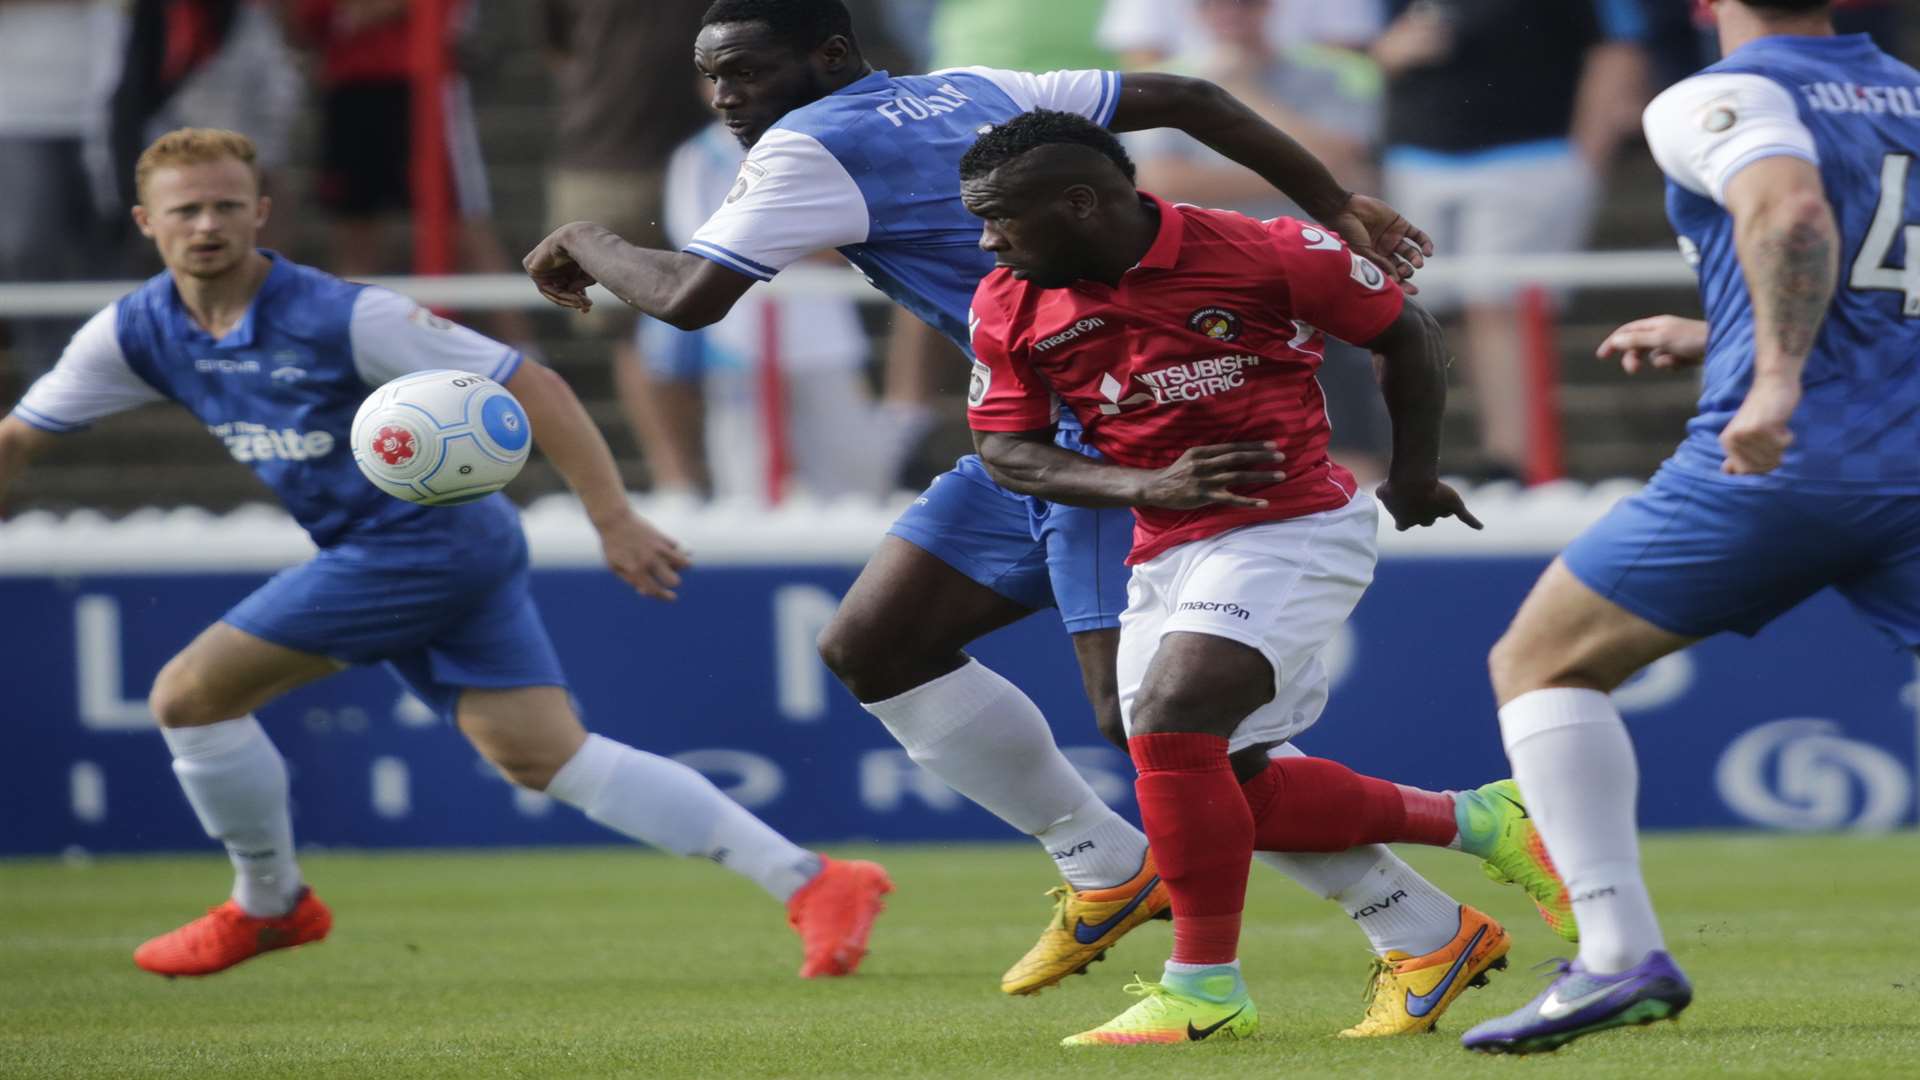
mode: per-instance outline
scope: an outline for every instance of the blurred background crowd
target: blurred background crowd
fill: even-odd
[[[455,214],[454,268],[468,272],[506,272],[554,224],[593,219],[642,244],[682,243],[724,196],[744,152],[711,119],[689,53],[706,0],[453,0],[440,26],[422,28],[414,0],[0,0],[0,283],[140,277],[158,269],[127,220],[133,158],[154,134],[179,125],[231,127],[255,139],[275,207],[269,244],[349,277],[410,272],[418,263],[408,217],[422,152],[440,152]],[[1658,178],[1639,139],[1640,108],[1659,89],[1714,59],[1712,40],[1691,0],[848,0],[871,61],[897,73],[976,64],[1030,70],[1110,66],[1201,75],[1223,85],[1316,152],[1350,188],[1383,195],[1433,235],[1443,258],[1669,246]],[[602,305],[587,319],[555,311],[478,309],[454,314],[547,359],[572,381],[614,443],[631,486],[694,501],[800,489],[825,498],[915,487],[965,450],[965,364],[924,326],[898,309],[836,297],[764,297],[757,291],[720,325],[689,334]],[[1480,480],[1645,475],[1677,438],[1695,390],[1685,378],[1635,388],[1583,357],[1614,322],[1658,310],[1697,311],[1691,296],[1671,288],[1552,293],[1481,284],[1422,292],[1455,336],[1457,392],[1445,459],[1455,472]],[[226,507],[262,495],[184,416],[164,410],[115,421],[116,436],[64,447],[14,495],[24,502],[122,507],[159,501]],[[1145,188],[1169,198],[1270,216],[1295,211],[1262,182],[1175,132],[1129,136]],[[1387,434],[1368,356],[1346,348],[1330,353],[1324,372],[1339,454],[1358,473],[1378,472]],[[19,317],[0,322],[0,402],[11,402],[55,360],[78,319]],[[1912,60],[1920,28],[1898,0],[1839,0],[1843,29],[1870,34]],[[437,111],[443,131],[426,138],[412,129],[422,39],[447,71]],[[1567,355],[1553,386],[1556,452],[1541,462],[1542,415],[1527,392],[1542,349]],[[532,469],[515,493],[538,494],[556,483]]]

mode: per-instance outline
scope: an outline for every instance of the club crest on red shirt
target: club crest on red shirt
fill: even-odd
[[[1238,315],[1224,308],[1211,306],[1196,310],[1188,320],[1189,328],[1215,341],[1229,342],[1237,339],[1241,332],[1241,321]]]
[[[416,441],[413,433],[401,426],[383,426],[377,433],[372,444],[373,451],[389,466],[397,466],[412,460],[416,453]]]

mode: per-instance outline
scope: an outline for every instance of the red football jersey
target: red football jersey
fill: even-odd
[[[972,313],[975,366],[969,400],[971,426],[976,430],[1018,432],[1049,428],[1063,403],[1085,428],[1085,442],[1119,466],[1165,468],[1191,447],[1240,441],[1273,440],[1285,455],[1283,482],[1242,492],[1268,500],[1265,508],[1216,506],[1180,511],[1138,507],[1131,563],[1144,562],[1169,548],[1255,522],[1298,517],[1343,506],[1355,493],[1354,477],[1326,455],[1331,430],[1316,373],[1323,359],[1324,332],[1360,345],[1373,340],[1399,316],[1405,298],[1378,268],[1353,252],[1331,231],[1286,217],[1264,223],[1236,213],[1171,204],[1147,194],[1160,211],[1160,232],[1146,256],[1113,287],[1087,280],[1064,289],[1042,289],[997,269],[977,287]]]

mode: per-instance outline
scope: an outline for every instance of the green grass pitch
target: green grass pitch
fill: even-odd
[[[1446,852],[1413,852],[1423,871],[1514,930],[1513,967],[1455,1004],[1436,1035],[1349,1043],[1331,1035],[1358,1017],[1366,967],[1363,940],[1339,912],[1256,866],[1243,957],[1264,1027],[1251,1042],[1121,1050],[1061,1050],[1058,1038],[1108,1018],[1131,1000],[1119,991],[1130,972],[1156,973],[1170,939],[1165,923],[1149,923],[1085,976],[1030,1000],[1001,996],[996,977],[1044,924],[1050,866],[1031,846],[921,847],[847,851],[884,860],[898,884],[862,972],[851,979],[804,982],[795,977],[799,951],[778,907],[751,885],[707,864],[618,849],[439,854],[312,853],[304,869],[337,914],[332,939],[203,980],[162,981],[131,966],[131,947],[222,897],[225,860],[199,857],[0,861],[0,1077],[727,1077],[1380,1077],[1855,1077],[1920,1075],[1920,946],[1914,939],[1920,836],[1873,837],[1688,836],[1651,838],[1646,860],[1673,949],[1696,982],[1697,1002],[1679,1023],[1600,1035],[1548,1057],[1514,1059],[1468,1056],[1454,1041],[1467,1025],[1523,1004],[1541,985],[1529,965],[1563,952],[1516,891],[1483,881],[1472,861]]]

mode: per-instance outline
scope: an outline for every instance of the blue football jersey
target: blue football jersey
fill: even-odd
[[[686,249],[763,281],[810,253],[836,248],[882,291],[970,354],[967,314],[975,288],[993,266],[993,256],[978,249],[982,224],[964,209],[959,192],[959,160],[986,128],[1038,107],[1073,112],[1103,125],[1110,122],[1119,99],[1120,77],[1113,72],[1079,71],[1034,74],[970,67],[901,78],[880,70],[784,116],[751,150],[724,204],[696,233]]]
[[[252,469],[322,549],[353,542],[392,552],[395,558],[445,559],[448,544],[488,543],[519,524],[513,505],[500,495],[456,507],[422,507],[387,496],[365,480],[351,458],[350,422],[371,388],[410,371],[452,367],[505,382],[522,362],[517,351],[441,319],[388,290],[350,283],[270,254],[273,266],[240,323],[217,341],[188,314],[168,273],[162,273],[94,317],[76,336],[52,371],[32,386],[13,412],[25,422],[55,433],[76,430],[104,416],[153,401],[172,400],[193,413],[238,461]]]
[[[1719,477],[1724,455],[1716,437],[1741,404],[1751,384],[1754,336],[1752,304],[1737,255],[1732,218],[1721,202],[1727,182],[1744,166],[1767,156],[1792,155],[1817,164],[1842,237],[1838,289],[1804,370],[1804,398],[1792,422],[1795,440],[1776,473],[1739,481],[1842,491],[1920,492],[1920,233],[1920,170],[1912,166],[1920,147],[1920,72],[1880,52],[1865,35],[1835,37],[1779,36],[1759,39],[1660,96],[1646,112],[1649,141],[1668,178],[1667,211],[1684,249],[1696,263],[1711,333],[1699,410],[1673,463],[1688,472]]]

